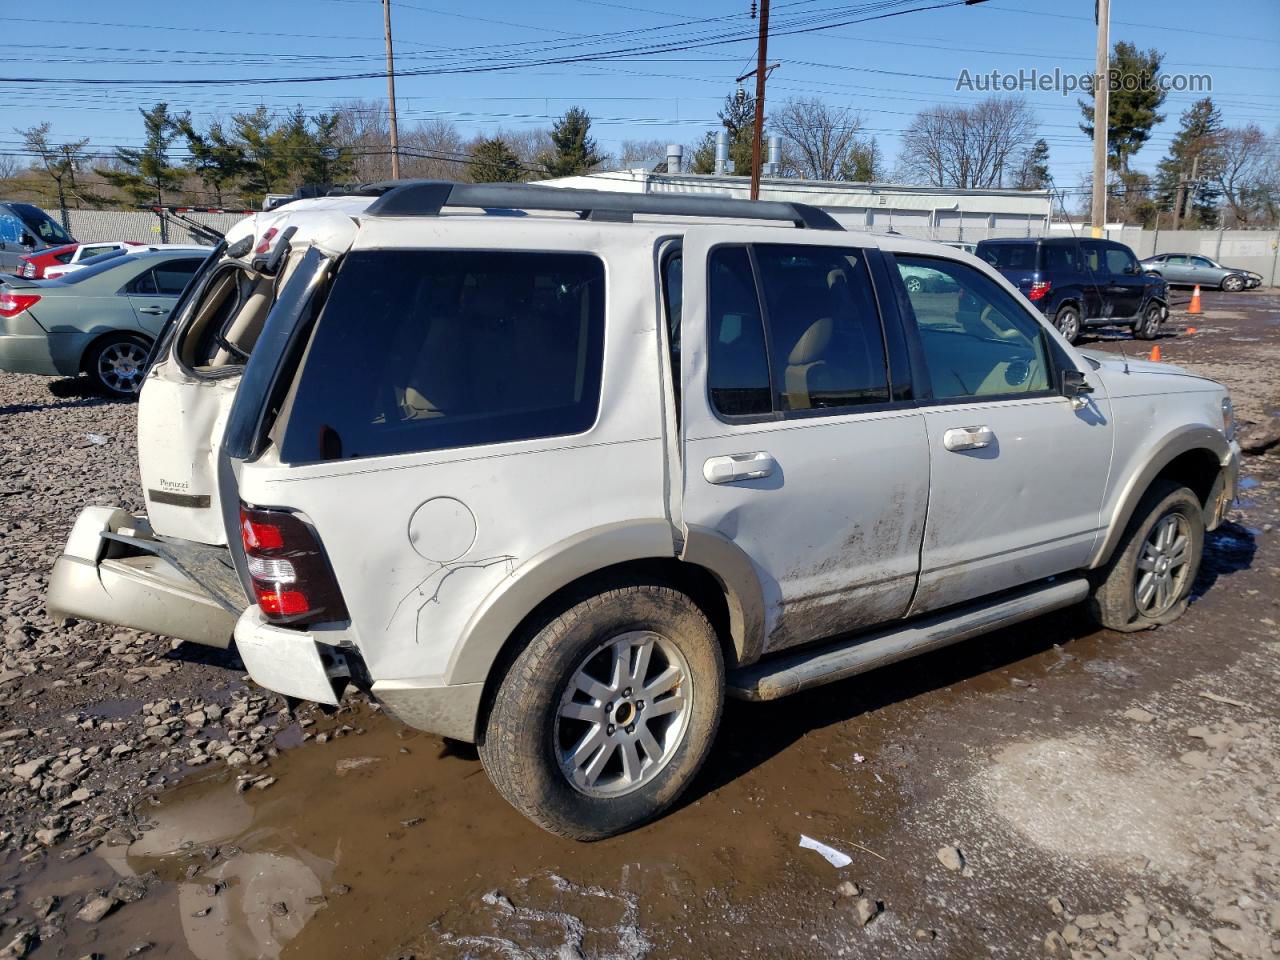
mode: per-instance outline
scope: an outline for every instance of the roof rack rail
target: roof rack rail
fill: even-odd
[[[365,210],[369,216],[438,216],[444,207],[463,207],[577,212],[583,219],[629,223],[636,214],[743,219],[788,222],[799,228],[843,231],[843,227],[826,212],[806,204],[777,201],[756,201],[710,196],[682,195],[638,195],[608,191],[552,187],[534,184],[494,183],[468,184],[437,180],[390,180],[362,185],[352,190],[354,194],[379,197]]]

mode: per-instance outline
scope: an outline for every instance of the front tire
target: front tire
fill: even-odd
[[[123,399],[136,397],[146,372],[146,364],[150,351],[150,342],[141,336],[125,333],[117,333],[104,338],[94,345],[85,357],[84,368],[90,379],[98,390],[110,396]]]
[[[1220,285],[1220,289],[1227,292],[1240,292],[1244,287],[1245,283],[1244,278],[1237,275],[1229,275],[1222,280]]]
[[[1153,340],[1158,337],[1163,317],[1163,309],[1159,303],[1152,302],[1148,304],[1139,320],[1134,324],[1133,334],[1136,339]]]
[[[1172,622],[1186,611],[1190,592],[1201,562],[1204,542],[1203,508],[1193,490],[1170,481],[1164,481],[1153,486],[1140,503],[1090,601],[1091,614],[1100,625],[1115,631],[1130,632],[1147,629]]]
[[[1060,308],[1054,318],[1054,325],[1069,343],[1075,344],[1079,338],[1081,331],[1081,319],[1079,309],[1073,305],[1068,304]]]
[[[549,832],[575,840],[597,840],[631,829],[660,815],[681,795],[705,761],[718,727],[724,696],[724,668],[718,639],[707,617],[687,595],[657,583],[632,583],[579,600],[538,630],[511,664],[498,686],[479,747],[480,757],[493,784],[514,807]]]

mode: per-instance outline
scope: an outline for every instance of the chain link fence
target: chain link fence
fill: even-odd
[[[140,243],[184,243],[208,244],[208,236],[202,237],[199,232],[168,210],[100,210],[70,209],[64,226],[72,236],[82,242],[121,241]],[[252,211],[240,212],[212,212],[177,208],[182,216],[223,234]]]

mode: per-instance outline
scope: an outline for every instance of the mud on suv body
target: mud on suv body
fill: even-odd
[[[545,187],[417,183],[376,185],[364,196],[293,202],[238,226],[165,335],[140,398],[139,453],[149,518],[92,508],[83,514],[52,577],[49,608],[209,642],[234,640],[254,680],[287,695],[334,703],[348,682],[364,686],[407,724],[477,744],[492,781],[515,806],[550,831],[584,840],[610,835],[661,813],[688,784],[711,748],[725,695],[768,700],[1087,599],[1102,622],[1121,630],[1156,626],[1184,610],[1203,537],[1234,493],[1236,457],[1225,390],[1168,365],[1115,362],[1074,350],[993,270],[969,255],[932,243],[843,232],[827,214],[798,205],[612,194]]]

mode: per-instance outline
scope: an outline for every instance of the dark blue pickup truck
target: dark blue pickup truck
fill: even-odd
[[[1137,339],[1154,339],[1168,313],[1167,286],[1162,278],[1146,274],[1130,248],[1113,240],[1068,238],[1044,238],[995,239],[978,242],[975,255],[995,267],[1049,318],[1069,342],[1076,342],[1085,326],[1128,325]]]

